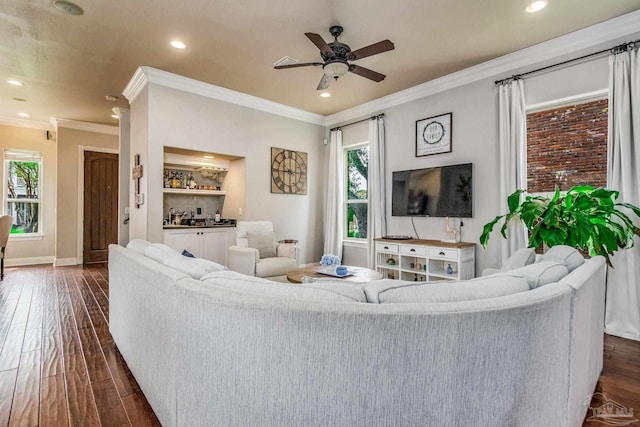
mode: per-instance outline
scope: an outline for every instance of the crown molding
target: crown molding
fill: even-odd
[[[329,127],[368,115],[373,114],[392,107],[416,100],[467,84],[498,76],[509,77],[504,74],[526,67],[531,67],[543,61],[549,61],[564,55],[569,55],[578,51],[597,47],[609,43],[619,43],[622,38],[638,33],[640,26],[640,10],[556,38],[512,53],[395,93],[377,99],[325,117],[325,126]]]
[[[14,126],[17,127],[28,128],[42,130],[47,130],[51,131],[55,129],[50,123],[24,119],[5,116],[0,116],[0,125]]]
[[[123,91],[123,95],[132,103],[146,85],[152,83],[221,101],[301,121],[319,125],[325,125],[325,116],[281,104],[261,98],[200,81],[146,66],[142,66],[137,69],[132,78]]]
[[[67,119],[53,117],[50,119],[56,131],[61,127],[66,128],[72,129],[92,132],[119,136],[119,127],[107,125],[88,122],[79,121]]]
[[[113,113],[118,116],[119,119],[121,119],[125,114],[129,112],[129,108],[115,107],[113,108],[112,109]]]

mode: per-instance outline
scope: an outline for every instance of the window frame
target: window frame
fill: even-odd
[[[349,204],[366,204],[368,213],[369,203],[369,169],[367,164],[367,199],[348,199],[349,167],[349,163],[348,152],[366,147],[370,151],[370,146],[369,141],[354,143],[356,144],[343,145],[343,153],[344,189],[342,199],[342,216],[344,220],[343,233],[343,241],[349,243],[367,243],[367,237],[351,237],[348,235],[349,225],[347,218],[347,210]]]
[[[3,155],[3,164],[4,168],[3,179],[3,212],[8,215],[8,204],[12,202],[16,203],[27,202],[38,204],[38,231],[30,233],[9,233],[9,240],[39,240],[44,236],[43,229],[43,198],[42,194],[43,188],[43,156],[41,152],[35,151],[5,149]],[[38,163],[38,190],[37,199],[32,198],[28,199],[10,198],[8,186],[9,172],[9,162],[17,162]]]

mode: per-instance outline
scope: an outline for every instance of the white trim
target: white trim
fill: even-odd
[[[343,242],[343,247],[349,247],[366,249],[368,246],[367,239],[360,239],[363,241],[355,240],[350,240],[344,239]]]
[[[379,112],[385,109],[416,100],[460,86],[497,76],[504,77],[512,70],[530,67],[543,61],[548,61],[564,55],[569,55],[578,51],[597,47],[637,33],[640,26],[640,10],[556,38],[436,79],[374,100],[357,106],[325,117],[325,126],[331,126]]]
[[[9,237],[9,241],[38,241],[43,239],[44,238],[44,234],[40,233],[28,233],[26,234],[10,234]]]
[[[77,256],[78,264],[83,264],[83,234],[84,230],[83,226],[84,218],[84,151],[110,153],[119,155],[119,149],[97,147],[78,145],[78,158],[77,177],[78,175],[77,198],[78,202],[77,207]]]
[[[607,87],[599,90],[576,95],[543,102],[531,105],[526,107],[526,113],[532,113],[569,105],[573,105],[608,98],[609,92]]]
[[[53,262],[53,266],[55,267],[66,266],[77,265],[82,264],[82,260],[78,258],[55,258]]]
[[[47,264],[52,264],[54,261],[54,256],[42,256],[40,257],[18,258],[9,258],[5,259],[5,267],[12,267],[28,265]]]
[[[16,118],[4,116],[0,116],[0,125],[14,126],[19,127],[53,131],[54,127],[50,123],[46,122]]]
[[[325,126],[325,116],[309,112],[243,93],[193,79],[146,66],[138,68],[125,88],[123,92],[130,104],[135,100],[145,86],[151,83],[218,100],[293,119],[318,125]]]
[[[119,136],[119,127],[107,125],[88,122],[79,121],[67,119],[52,117],[50,120],[53,125],[54,125],[56,130],[61,127],[72,129],[92,132]]]

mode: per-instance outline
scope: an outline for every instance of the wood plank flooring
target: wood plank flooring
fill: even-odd
[[[86,267],[63,267],[41,266],[6,269],[4,281],[0,282],[0,426],[160,426],[158,421],[114,343],[108,329],[108,274],[105,263]]]
[[[61,267],[43,266],[6,268],[4,281],[0,282],[0,426],[159,426],[158,421],[114,343],[108,329],[108,274],[105,263],[84,267]],[[604,396],[640,414],[640,342],[605,335],[604,356],[604,369],[597,386],[593,407],[600,405]],[[605,424],[586,420],[582,427],[599,427]]]

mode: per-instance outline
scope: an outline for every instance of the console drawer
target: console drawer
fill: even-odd
[[[427,248],[423,246],[406,246],[402,245],[404,246],[400,246],[400,250],[401,254],[405,255],[416,256],[426,256]]]
[[[398,253],[398,245],[396,244],[392,244],[380,242],[376,242],[376,251],[380,252],[393,253]]]
[[[429,257],[434,258],[454,260],[458,260],[458,250],[447,249],[443,248],[429,248]]]

